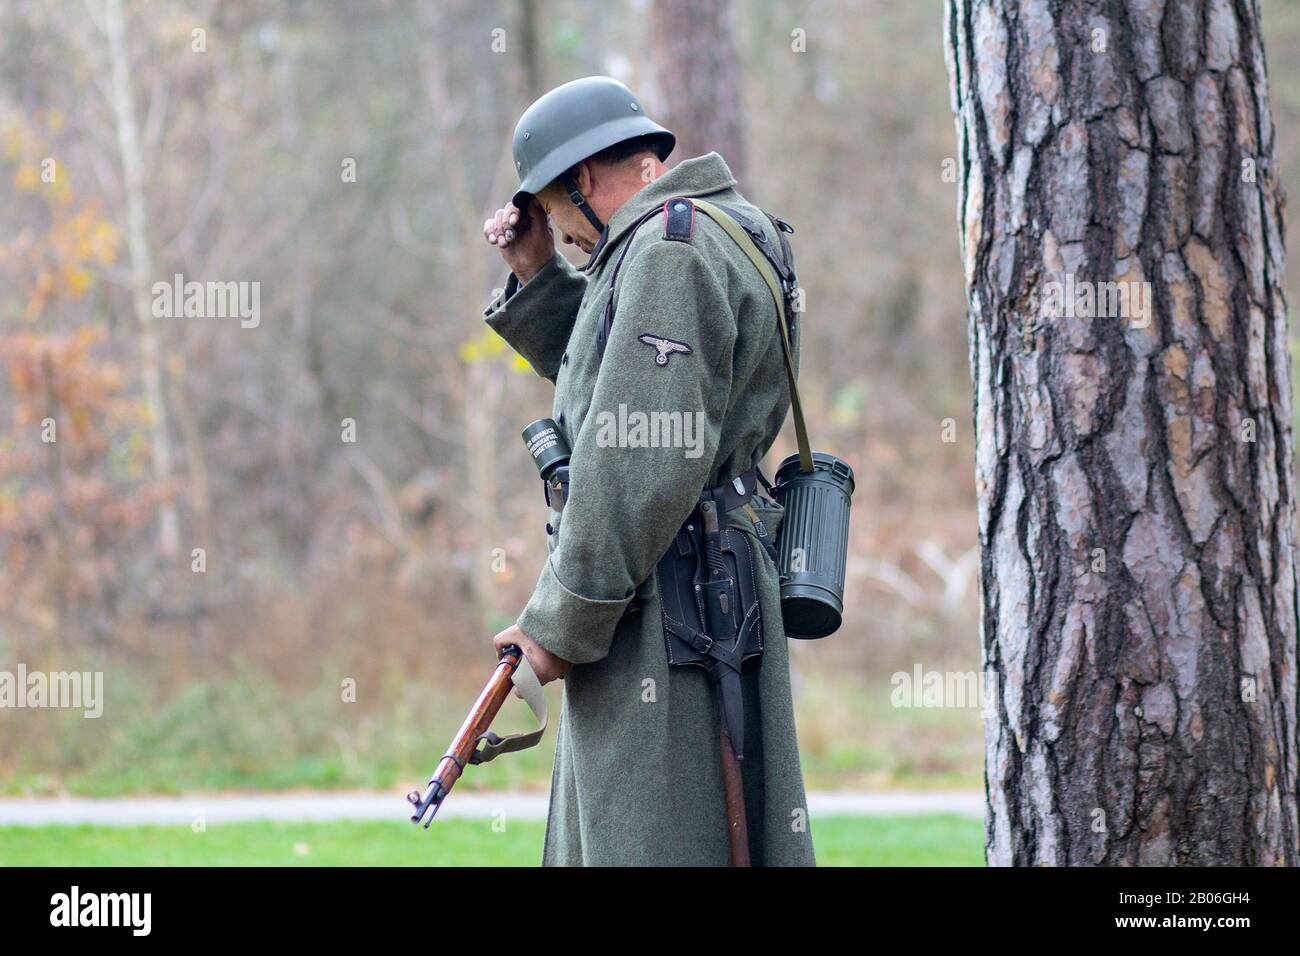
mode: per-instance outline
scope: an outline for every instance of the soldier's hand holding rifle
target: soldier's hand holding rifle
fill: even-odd
[[[498,652],[511,645],[520,647],[541,684],[545,685],[553,680],[565,677],[573,665],[550,652],[527,636],[515,623],[496,635],[493,643]]]
[[[509,203],[484,222],[485,241],[499,249],[504,260],[520,281],[526,283],[550,262],[555,253],[555,243],[548,217],[536,199],[530,198],[523,210]]]

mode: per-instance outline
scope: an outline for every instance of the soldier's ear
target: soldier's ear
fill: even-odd
[[[594,165],[588,160],[584,160],[573,167],[570,173],[579,190],[584,197],[591,197],[594,183],[593,172]]]

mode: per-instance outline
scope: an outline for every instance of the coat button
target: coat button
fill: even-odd
[[[558,416],[557,421],[556,419],[558,425],[563,425],[565,420],[565,415],[562,411]]]
[[[569,354],[566,350],[562,355],[561,365],[567,365],[569,361]]]
[[[553,526],[549,522],[545,524],[545,529],[548,536],[554,534]]]

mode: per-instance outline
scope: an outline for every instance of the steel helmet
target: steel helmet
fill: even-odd
[[[512,201],[517,207],[527,195],[536,194],[576,164],[609,147],[629,139],[652,134],[656,136],[655,151],[662,162],[675,146],[675,135],[647,117],[638,99],[623,83],[607,76],[592,76],[571,81],[551,90],[533,103],[520,118],[513,135],[512,150],[520,185]],[[599,228],[603,228],[575,188],[570,187],[570,197]]]

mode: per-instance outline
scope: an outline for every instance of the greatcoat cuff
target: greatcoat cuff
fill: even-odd
[[[483,311],[487,324],[496,332],[518,353],[525,358],[540,376],[553,380],[559,370],[561,357],[569,338],[575,316],[570,316],[568,322],[560,321],[551,295],[570,281],[570,270],[565,269],[557,252],[552,260],[527,283],[520,283],[516,275],[511,274],[502,294]]]
[[[517,622],[526,635],[547,650],[564,660],[576,664],[592,663],[607,655],[616,627],[633,595],[620,599],[593,599],[577,594],[564,585],[548,557],[533,594]]]

